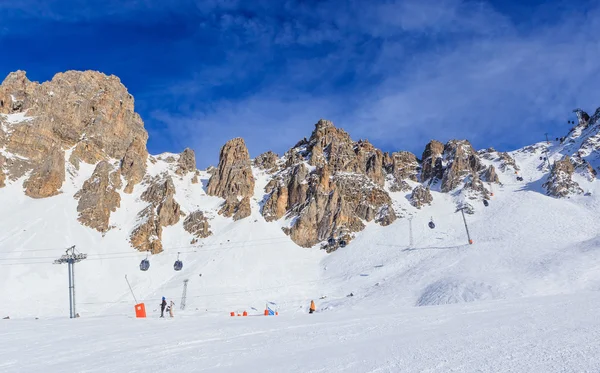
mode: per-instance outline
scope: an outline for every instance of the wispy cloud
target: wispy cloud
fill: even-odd
[[[9,46],[18,45],[27,37],[50,44],[78,31],[68,26],[52,40],[52,27],[74,23],[84,32],[85,39],[73,39],[70,44],[95,46],[72,57],[66,48],[62,61],[52,53],[38,69],[70,67],[74,58],[80,64],[120,75],[133,93],[151,136],[150,151],[179,151],[187,145],[195,149],[200,166],[217,161],[219,147],[230,138],[244,136],[253,156],[270,149],[280,154],[310,132],[318,118],[330,118],[357,138],[367,138],[385,150],[409,150],[419,154],[429,139],[468,138],[478,147],[493,146],[508,150],[539,140],[545,131],[560,137],[568,128],[567,117],[575,106],[594,110],[600,103],[600,94],[593,87],[600,85],[600,40],[600,7],[592,1],[570,2],[555,0],[536,7],[517,0],[498,2],[465,0],[297,1],[266,1],[244,2],[229,0],[130,1],[105,0],[100,7],[85,1],[27,0],[0,4],[3,35],[20,35]],[[46,26],[50,22],[49,36],[29,24]],[[17,23],[17,19],[37,19],[41,22]]]

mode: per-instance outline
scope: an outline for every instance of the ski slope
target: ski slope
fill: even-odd
[[[141,320],[123,316],[98,316],[73,320],[65,319],[1,321],[3,336],[0,340],[0,370],[5,373],[36,372],[180,372],[246,372],[250,373],[364,372],[594,372],[600,371],[600,319],[596,316],[600,310],[600,293],[593,293],[528,298],[515,301],[488,301],[432,307],[367,307],[312,314],[283,315],[275,317],[231,317],[179,315],[172,319],[151,319]]]

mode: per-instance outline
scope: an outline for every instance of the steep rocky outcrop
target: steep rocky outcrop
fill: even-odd
[[[27,119],[11,123],[3,141],[6,151],[22,158],[18,172],[24,168],[32,173],[24,185],[30,197],[43,198],[57,194],[64,180],[64,150],[74,148],[69,159],[78,169],[80,161],[93,164],[109,158],[124,161],[122,172],[129,184],[126,191],[131,191],[134,185],[140,182],[145,172],[147,135],[139,115],[135,113],[133,97],[129,94],[118,78],[91,71],[72,71],[56,74],[51,81],[40,84],[29,81],[22,70],[8,75],[0,87],[0,114],[26,114]],[[16,179],[9,170],[9,179]]]
[[[414,188],[409,198],[412,205],[418,209],[427,204],[430,205],[433,200],[433,198],[429,189],[421,185]]]
[[[499,168],[502,172],[511,171],[519,171],[520,169],[516,163],[516,161],[506,152],[503,152],[499,153],[499,158],[501,162]]]
[[[181,176],[187,174],[185,173],[191,172],[196,170],[196,165],[195,154],[193,150],[186,148],[180,155],[177,164],[177,168],[175,172],[176,174]]]
[[[485,199],[489,199],[490,192],[486,189],[482,181],[477,173],[473,173],[469,179],[465,184],[464,189],[467,194],[468,198],[473,199],[481,198]]]
[[[174,196],[176,192],[172,178],[169,176],[160,176],[155,178],[146,190],[141,194],[141,200],[150,204],[137,215],[140,222],[131,234],[130,241],[135,248],[141,251],[149,251],[156,253],[162,251],[162,227],[173,225],[179,222],[180,218],[183,214],[180,209],[180,205],[175,201]]]
[[[431,140],[426,146],[424,151],[422,155],[422,166],[421,181],[424,182],[428,180],[441,179],[443,176],[442,155],[444,151],[444,145],[440,142],[435,140]]]
[[[500,181],[495,169],[494,165],[489,165],[485,170],[483,174],[482,179],[483,180],[490,183],[500,183]]]
[[[111,213],[115,211],[120,205],[121,197],[117,190],[120,186],[120,177],[111,164],[105,161],[101,161],[96,167],[92,175],[83,185],[82,189],[76,193],[75,198],[79,199],[77,210],[79,214],[78,219],[82,224],[102,232],[106,232],[109,228],[109,221]]]
[[[310,138],[305,144],[301,142],[295,148],[296,154],[301,155],[306,158],[311,166],[322,167],[327,164],[332,173],[343,172],[359,173],[365,175],[379,185],[383,185],[385,180],[385,174],[383,168],[383,152],[376,148],[366,140],[361,140],[355,143],[344,130],[336,128],[331,121],[321,119],[315,126],[315,129]]]
[[[294,217],[291,226],[285,230],[296,243],[307,248],[333,237],[351,237],[350,233],[361,231],[364,227],[363,221],[374,221],[382,225],[387,225],[393,222],[396,218],[391,199],[383,187],[386,175],[384,167],[384,154],[366,141],[353,142],[345,131],[335,128],[330,121],[321,120],[316,125],[310,139],[301,141],[284,156],[285,166],[264,189],[267,194],[261,212],[267,221],[277,220],[285,216]],[[388,156],[390,170],[394,170],[402,178],[401,154],[394,169],[393,160]]]
[[[392,176],[392,182],[389,189],[393,192],[409,191],[411,189],[406,180],[418,181],[418,173],[420,169],[419,161],[414,154],[404,151],[399,152],[395,152],[390,155],[386,153],[384,156],[384,164],[386,172]]]
[[[213,234],[210,230],[210,225],[208,220],[202,211],[198,210],[189,214],[185,219],[183,223],[183,226],[186,231],[191,234],[198,238],[204,238],[208,237]]]
[[[136,227],[135,227],[130,236],[130,242],[133,247],[140,251],[146,251],[155,254],[162,252],[163,248],[161,239],[162,233],[162,228],[159,223],[154,206],[148,206],[138,214],[138,218],[140,221]]]
[[[235,216],[236,219],[240,219],[250,216],[250,208],[249,197],[253,196],[255,181],[252,172],[249,154],[243,139],[236,138],[229,141],[222,147],[219,158],[219,164],[209,180],[207,190],[207,194],[224,198],[225,202],[221,209],[220,213],[226,216]]]
[[[570,157],[567,156],[563,159],[555,162],[552,168],[551,173],[547,180],[542,186],[546,189],[548,195],[560,198],[566,197],[573,194],[580,194],[584,191],[580,188],[578,183],[572,180],[572,176],[574,172],[574,166],[571,162]]]
[[[219,214],[228,217],[232,217],[234,221],[236,221],[247,217],[251,215],[251,210],[250,201],[249,197],[245,197],[240,200],[234,199],[230,199],[226,200],[219,211]]]
[[[258,168],[266,171],[272,173],[277,171],[277,163],[280,157],[275,153],[271,151],[267,151],[254,159],[253,165]]]
[[[445,167],[441,189],[442,192],[449,192],[462,184],[466,176],[470,175],[474,175],[483,169],[484,167],[481,163],[476,152],[468,141],[464,140],[450,140],[444,147],[444,157],[448,162]]]

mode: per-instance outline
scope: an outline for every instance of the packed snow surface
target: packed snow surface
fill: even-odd
[[[380,306],[376,301],[360,307],[323,313],[241,317],[185,315],[162,319],[138,319],[122,316],[95,317],[76,319],[18,320],[2,323],[2,337],[0,341],[0,370],[5,373],[99,372],[245,372],[249,373],[376,372],[600,372],[600,293],[583,294],[528,298],[520,301],[491,301],[421,308]]]

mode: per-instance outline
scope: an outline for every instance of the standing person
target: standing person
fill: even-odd
[[[315,300],[311,300],[311,303],[309,311],[310,314],[314,313],[316,311],[316,307],[314,301]]]
[[[172,317],[175,315],[173,315],[174,303],[173,301],[170,301],[170,304],[168,310],[171,318]]]
[[[167,304],[165,297],[162,297],[162,301],[160,305],[161,307],[161,316],[159,317],[163,318],[164,316],[164,311]]]

